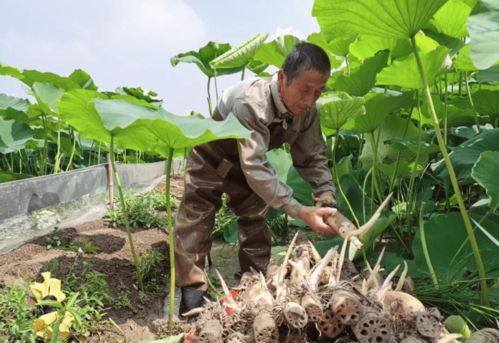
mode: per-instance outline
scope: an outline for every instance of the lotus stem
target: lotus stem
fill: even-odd
[[[486,275],[484,265],[480,253],[469,215],[466,209],[456,176],[453,166],[451,162],[440,130],[439,123],[432,99],[430,90],[416,44],[415,36],[411,36],[411,40],[412,46],[421,78],[424,86],[424,91],[432,117],[434,128],[440,150],[449,173],[450,179],[463,220],[477,268],[480,280],[480,300],[482,305],[489,306],[488,289],[486,281]]]

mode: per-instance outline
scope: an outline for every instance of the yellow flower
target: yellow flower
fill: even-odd
[[[54,311],[55,312],[48,313],[41,316],[34,321],[35,329],[37,336],[43,338],[51,339],[53,335],[53,329],[51,325],[57,320],[58,316],[58,312]],[[59,326],[59,334],[61,339],[67,339],[70,335],[70,328],[71,324],[74,319],[73,315],[66,311],[63,320]]]
[[[42,275],[44,279],[43,283],[36,282],[30,285],[30,289],[38,302],[44,299],[46,296],[51,295],[55,297],[58,302],[62,302],[66,297],[61,290],[61,281],[55,278],[51,278],[51,272],[43,272]]]

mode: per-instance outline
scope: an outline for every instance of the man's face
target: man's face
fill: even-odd
[[[279,70],[278,75],[279,92],[281,97],[281,99],[288,110],[293,116],[299,116],[303,114],[314,105],[316,101],[320,96],[323,90],[329,75],[328,73],[322,73],[311,68],[310,70],[302,71],[288,84],[286,76],[282,70]]]

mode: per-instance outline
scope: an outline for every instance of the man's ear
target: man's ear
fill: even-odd
[[[284,71],[281,69],[279,69],[278,72],[278,81],[279,85],[285,84],[284,83],[286,79],[286,77]]]

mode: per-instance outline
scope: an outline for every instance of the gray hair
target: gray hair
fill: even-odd
[[[325,51],[320,46],[305,42],[301,42],[296,44],[292,51],[288,55],[285,60],[282,69],[287,78],[288,85],[300,72],[310,70],[312,69],[325,74],[329,74],[331,68],[329,58]]]

